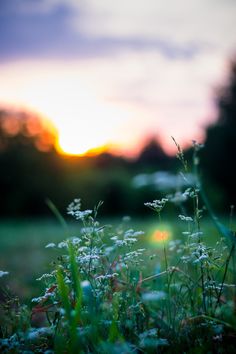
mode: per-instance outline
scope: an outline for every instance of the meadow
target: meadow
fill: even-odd
[[[9,288],[20,297],[22,301],[29,301],[42,289],[42,284],[36,281],[41,273],[48,270],[50,263],[58,256],[53,249],[45,249],[45,246],[51,242],[57,243],[61,242],[67,238],[67,234],[55,217],[49,219],[29,219],[25,220],[19,219],[2,220],[0,223],[0,269],[4,269],[10,272],[7,281]],[[143,220],[136,218],[130,220],[130,224],[137,229],[143,230],[145,233],[141,242],[144,245],[158,248],[158,244],[152,244],[150,240],[153,233],[157,227],[157,221],[155,217],[151,218],[150,217]],[[67,218],[68,229],[71,236],[79,235],[80,231],[80,225],[69,218]],[[102,224],[107,225],[118,225],[122,222],[122,218],[102,218]]]
[[[68,206],[66,219],[57,209],[50,201],[49,206],[54,215],[54,220],[8,220],[0,224],[1,238],[1,327],[0,350],[5,353],[174,353],[233,353],[236,342],[236,331],[235,224],[232,206],[228,219],[216,218],[202,188],[198,175],[198,151],[203,147],[193,142],[193,164],[191,170],[180,147],[176,144],[182,169],[181,176],[189,184],[174,194],[145,203],[151,217],[108,219],[102,217],[102,201],[89,209],[83,209],[83,201],[76,199]],[[169,206],[175,204],[176,216],[168,211]],[[188,181],[190,171],[194,177]]]
[[[0,269],[9,271],[9,275],[6,279],[2,279],[12,292],[18,295],[22,301],[30,302],[32,297],[36,296],[42,289],[42,284],[36,281],[42,272],[46,272],[50,266],[50,263],[58,256],[53,249],[44,249],[49,242],[57,243],[61,242],[67,238],[66,232],[55,217],[50,219],[9,219],[0,221]],[[152,215],[142,218],[135,217],[130,219],[127,225],[137,230],[142,230],[145,234],[139,240],[139,246],[148,248],[152,252],[162,258],[162,242],[157,236],[159,231],[166,231],[168,236],[168,242],[178,239],[183,239],[182,231],[184,230],[183,226],[180,220],[176,220],[173,216],[170,218],[167,212],[167,215],[160,224],[156,215]],[[207,241],[210,245],[214,245],[221,238],[220,234],[215,228],[214,224],[210,218],[206,217],[203,222],[203,227],[206,233]],[[77,236],[80,232],[80,225],[68,219],[68,227],[70,236]],[[122,218],[101,218],[101,224],[106,225],[112,225],[115,227],[122,223]],[[229,218],[223,217],[223,223],[229,224]],[[153,264],[148,272],[153,272]],[[156,260],[157,265],[159,260]]]

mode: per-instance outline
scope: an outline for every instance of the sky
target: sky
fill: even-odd
[[[64,152],[79,154],[99,146],[108,146],[113,151],[131,156],[139,151],[146,140],[154,136],[158,138],[167,152],[173,152],[175,148],[171,139],[173,135],[181,145],[189,144],[193,140],[204,141],[204,128],[216,119],[215,89],[226,81],[229,63],[236,55],[236,2],[232,0],[124,0],[117,1],[104,0],[0,0],[0,106],[13,105],[33,110],[52,120],[59,132],[59,144]]]

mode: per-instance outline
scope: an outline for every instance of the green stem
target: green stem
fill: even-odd
[[[230,251],[228,258],[227,257],[224,273],[223,278],[221,284],[220,290],[218,295],[217,300],[215,307],[215,311],[220,303],[220,299],[223,291],[224,284],[228,270],[230,260],[232,255],[233,255],[235,248],[235,244],[233,244]]]

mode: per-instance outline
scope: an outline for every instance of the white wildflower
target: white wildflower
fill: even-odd
[[[127,241],[123,240],[116,240],[115,243],[115,245],[119,247],[126,246],[127,245]]]
[[[94,228],[92,227],[85,227],[81,228],[81,233],[84,234],[91,234],[94,230]]]
[[[93,212],[92,210],[86,210],[82,211],[75,211],[73,215],[77,220],[84,220],[90,216]]]
[[[203,235],[203,232],[199,231],[199,232],[192,233],[191,236],[193,238],[197,238]]]
[[[72,237],[70,240],[73,245],[77,245],[77,244],[81,243],[82,240],[80,238],[76,237]]]
[[[186,201],[187,199],[187,195],[185,193],[177,192],[173,195],[168,195],[168,200],[173,203],[176,204],[178,204]]]
[[[139,257],[145,250],[146,249],[137,249],[139,250],[129,252],[125,254],[124,259],[124,261],[132,261]]]
[[[46,245],[45,248],[52,248],[56,247],[56,244],[54,243],[50,243]]]
[[[54,277],[54,275],[50,273],[44,273],[42,276],[36,279],[38,281],[42,281],[40,280],[47,279],[53,277]]]
[[[110,274],[102,275],[96,277],[96,280],[105,280],[112,279],[118,276],[118,273],[114,273]]]
[[[72,215],[73,217],[75,212],[80,210],[81,206],[81,199],[79,198],[76,199],[73,199],[75,200],[71,203],[69,205],[67,209],[68,214]]]
[[[115,236],[111,237],[111,240],[116,241],[118,238],[118,236]]]
[[[0,278],[4,276],[9,274],[9,272],[5,271],[1,271],[0,269]]]
[[[204,144],[201,144],[196,141],[197,140],[192,140],[192,144],[193,148],[197,151],[202,150],[200,149],[204,148]]]
[[[132,229],[130,229],[126,231],[124,235],[124,238],[135,237],[145,234],[144,233],[143,231],[135,231]]]
[[[165,205],[168,201],[168,199],[167,198],[163,198],[160,200],[155,200],[152,202],[148,202],[144,203],[144,205],[152,209],[157,212],[159,212],[163,209]]]
[[[106,247],[104,250],[104,255],[106,256],[110,256],[108,255],[112,254],[113,250],[114,252],[114,247],[110,246]]]
[[[61,248],[59,249],[64,248],[68,248],[68,243],[65,241],[63,241],[58,244],[58,248]]]
[[[183,221],[189,222],[193,222],[193,221],[192,217],[181,215],[177,216]]]

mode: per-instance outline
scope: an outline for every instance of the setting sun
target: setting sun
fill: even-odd
[[[63,72],[63,66],[60,66],[60,74],[58,74],[59,69],[53,72],[46,67],[41,68],[41,72],[36,72],[29,65],[28,72],[23,85],[19,88],[16,81],[16,90],[12,94],[15,103],[22,106],[28,107],[42,116],[52,121],[56,128],[58,133],[56,147],[59,153],[74,155],[82,155],[88,153],[97,153],[114,144],[121,125],[129,116],[129,112],[118,105],[120,104],[111,103],[103,97],[103,94],[96,91],[96,87],[84,81],[81,71],[69,70],[65,67]],[[14,70],[8,75],[12,75],[12,79],[14,82]]]

